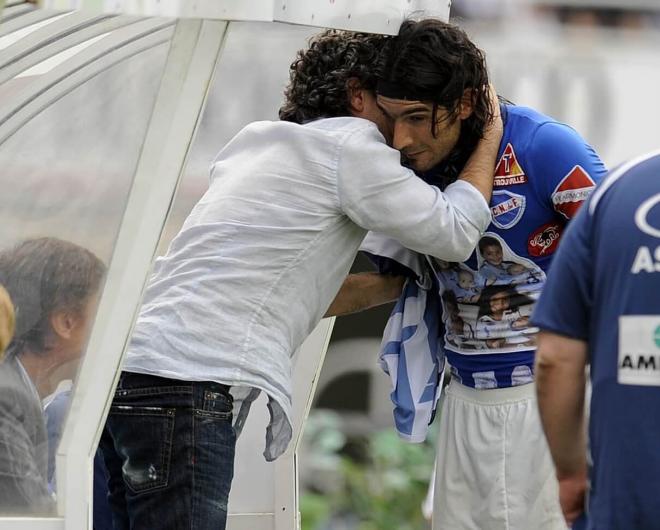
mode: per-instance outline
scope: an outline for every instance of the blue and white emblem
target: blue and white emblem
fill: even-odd
[[[492,221],[494,225],[501,229],[509,229],[516,225],[521,218],[524,212],[526,204],[526,197],[522,195],[513,193],[506,190],[497,190],[492,192],[491,205],[491,209]]]

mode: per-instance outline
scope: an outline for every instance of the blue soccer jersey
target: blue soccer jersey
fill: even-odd
[[[604,165],[593,149],[573,129],[529,108],[506,105],[503,109],[505,126],[495,173],[494,188],[491,202],[492,222],[471,258],[462,264],[433,260],[437,276],[442,285],[443,321],[445,325],[445,350],[453,375],[465,385],[480,388],[507,387],[531,382],[537,329],[529,321],[532,310],[546,279],[546,272],[552,260],[566,225],[606,172]]]
[[[620,529],[660,530],[660,452],[658,448],[660,437],[660,288],[660,152],[625,165],[613,172],[596,191],[572,223],[564,238],[543,293],[533,315],[532,322],[540,328],[588,342],[592,391],[589,424],[589,442],[591,457],[588,528],[601,530]]]

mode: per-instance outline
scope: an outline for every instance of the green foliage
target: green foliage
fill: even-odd
[[[365,439],[354,440],[347,444],[340,444],[344,437],[337,428],[337,420],[324,417],[311,418],[311,429],[306,429],[309,462],[317,474],[318,464],[326,475],[331,469],[336,478],[314,487],[320,491],[301,495],[302,530],[325,530],[339,527],[354,530],[423,530],[430,527],[421,514],[421,505],[426,495],[430,476],[433,468],[435,452],[430,444],[410,444],[402,441],[392,429],[371,434]],[[349,521],[342,526],[330,521],[338,518]],[[351,448],[351,456],[346,455],[347,447]]]
[[[300,511],[302,515],[301,530],[314,530],[320,527],[323,522],[327,520],[330,514],[330,507],[325,496],[312,493],[306,493],[300,497]]]

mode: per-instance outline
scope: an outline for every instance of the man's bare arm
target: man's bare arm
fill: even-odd
[[[586,447],[586,436],[584,420],[584,400],[586,380],[585,369],[587,362],[587,343],[543,330],[539,335],[535,370],[539,410],[543,426],[555,466],[560,487],[560,501],[565,518],[570,525],[584,509],[584,498],[587,482]]]
[[[332,303],[326,312],[325,317],[336,316],[357,312],[390,302],[399,298],[406,277],[368,272],[348,275]]]
[[[470,183],[481,192],[487,202],[490,202],[493,185],[494,171],[503,131],[503,124],[500,113],[499,104],[496,92],[492,84],[490,87],[490,97],[494,115],[493,121],[486,126],[483,137],[468,160],[464,168],[459,176],[459,180],[463,180]]]

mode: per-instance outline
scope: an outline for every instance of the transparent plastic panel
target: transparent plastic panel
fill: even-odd
[[[2,45],[0,49],[9,43],[29,34],[48,24],[48,20],[62,13],[61,11],[43,10],[37,9],[30,3],[22,2],[11,5],[6,5],[0,14],[0,36]]]
[[[206,108],[171,212],[158,250],[162,254],[196,202],[207,189],[211,162],[226,143],[244,126],[252,121],[277,119],[278,111],[283,99],[283,89],[288,81],[289,67],[295,56],[296,51],[305,47],[309,37],[321,31],[317,28],[276,23],[244,22],[233,22],[229,27],[223,51],[216,69]]]
[[[38,12],[34,14],[39,16],[38,21],[31,21],[24,27],[5,33],[0,38],[0,50],[3,50],[8,47],[26,37],[34,32],[51,24],[62,18],[69,16],[72,12],[63,13],[51,12]]]
[[[54,458],[79,366],[92,325],[107,266],[111,259],[168,52],[171,30],[162,30],[165,43],[109,61],[86,66],[79,85],[69,91],[48,84],[51,103],[16,131],[7,133],[0,115],[0,216],[0,282],[9,292],[16,312],[15,335],[0,364],[0,515],[54,515],[57,490],[54,469]],[[6,311],[0,302],[0,319],[6,320]]]
[[[152,108],[168,46],[162,45],[105,70],[49,107],[0,145],[0,177],[4,182],[5,193],[0,196],[0,242],[5,246],[24,238],[51,233],[87,246],[105,260],[109,259]]]

